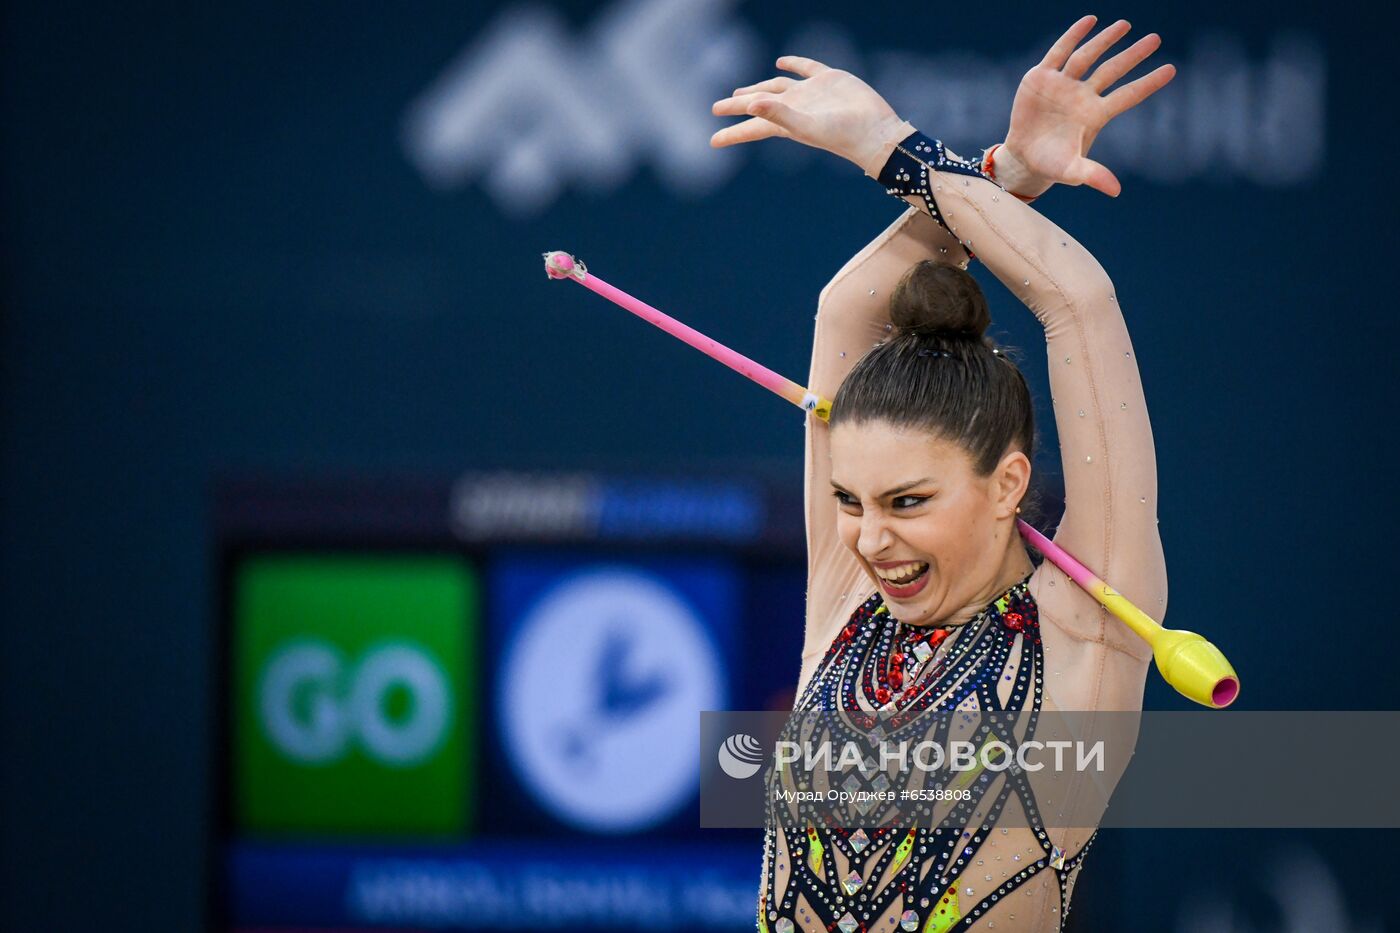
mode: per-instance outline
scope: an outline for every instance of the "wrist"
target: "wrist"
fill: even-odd
[[[1002,143],[995,146],[987,152],[994,158],[994,180],[1006,190],[1022,200],[1031,200],[1039,196],[1053,186],[1053,181],[1031,171],[1010,145]]]
[[[878,179],[881,170],[889,160],[897,144],[917,130],[913,125],[891,113],[871,131],[862,142],[860,149],[849,156],[850,160],[863,170],[865,175],[873,179]]]

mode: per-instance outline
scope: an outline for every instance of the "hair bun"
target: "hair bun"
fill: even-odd
[[[940,336],[952,338],[981,339],[991,322],[989,307],[980,286],[967,271],[952,265],[925,260],[911,267],[898,282],[890,301],[891,320],[901,333],[923,336]]]

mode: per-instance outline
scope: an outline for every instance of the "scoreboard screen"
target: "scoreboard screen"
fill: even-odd
[[[699,713],[707,709],[790,709],[798,672],[806,590],[800,484],[686,476],[490,473],[437,483],[419,480],[354,483],[228,482],[219,487],[215,508],[221,627],[216,739],[217,785],[210,909],[214,930],[478,929],[738,930],[752,927],[761,861],[760,831],[699,829]]]

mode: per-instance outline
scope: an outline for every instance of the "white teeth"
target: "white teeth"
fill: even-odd
[[[924,572],[928,568],[928,564],[923,562],[912,562],[889,568],[876,568],[877,574],[883,579],[897,585],[903,585],[911,582]]]

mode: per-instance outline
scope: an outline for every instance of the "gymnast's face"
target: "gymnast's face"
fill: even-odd
[[[1009,451],[989,476],[978,476],[970,455],[962,446],[925,431],[900,429],[884,421],[837,424],[830,432],[831,474],[839,535],[877,585],[892,615],[908,624],[953,624],[967,620],[984,606],[1010,565],[1012,545],[1020,545],[1015,526],[1016,507],[1027,489],[1031,464],[1021,451]]]

